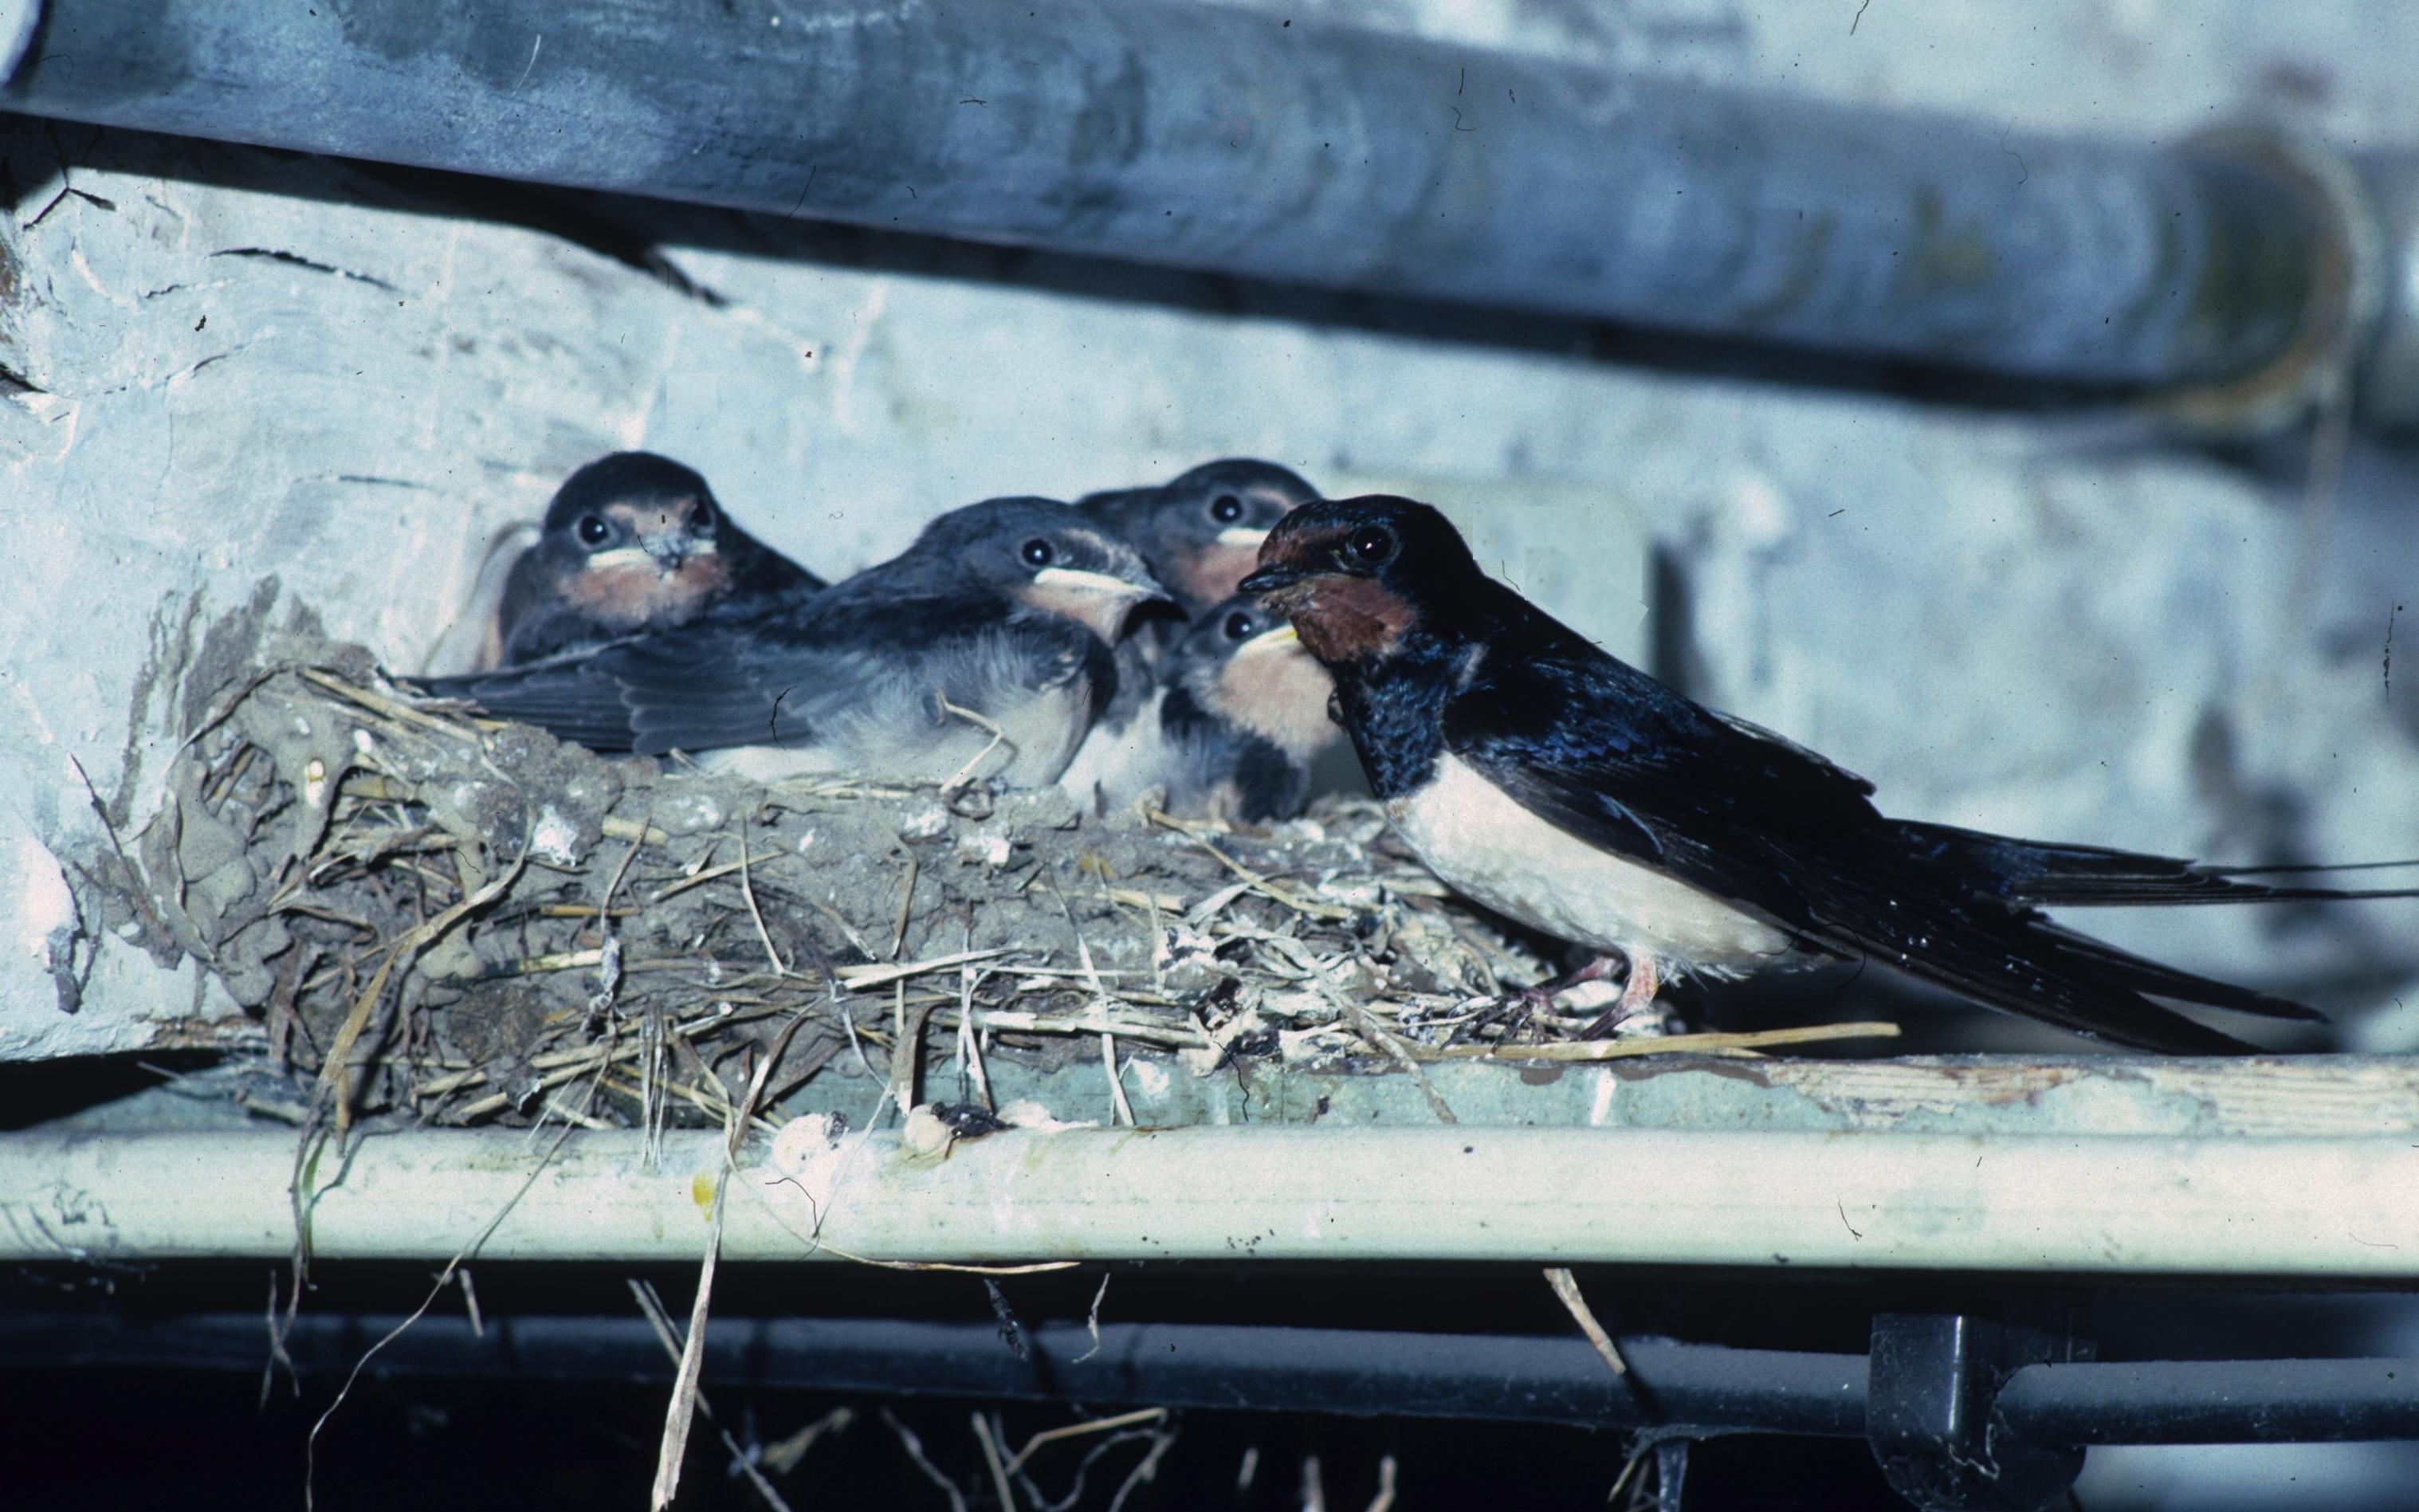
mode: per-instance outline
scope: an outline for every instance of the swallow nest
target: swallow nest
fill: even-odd
[[[139,842],[158,924],[247,1006],[246,1104],[298,1119],[525,1123],[551,1114],[594,1124],[721,1123],[741,1102],[771,1114],[822,1073],[878,1078],[902,1107],[988,1088],[1002,1066],[1155,1062],[1170,1075],[1276,1064],[1388,1070],[1565,1042],[1586,1021],[1505,1004],[1506,990],[1545,977],[1548,964],[1382,842],[1383,816],[1367,800],[1323,799],[1308,816],[1258,832],[1229,831],[1147,811],[1094,817],[1064,793],[829,779],[771,788],[648,759],[608,760],[524,726],[492,722],[386,685],[363,652],[300,643],[223,692],[174,769],[167,806]]]

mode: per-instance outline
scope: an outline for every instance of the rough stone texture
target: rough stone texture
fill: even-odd
[[[2419,579],[2410,459],[2359,440],[2327,508],[2306,511],[2301,450],[2212,459],[2123,422],[1991,414],[1859,393],[1617,365],[1547,350],[1291,320],[1198,279],[1084,280],[1061,261],[882,243],[665,209],[661,276],[496,209],[479,217],[387,176],[234,149],[8,123],[0,239],[0,503],[14,547],[0,626],[0,1057],[130,1048],[235,1006],[144,948],[140,911],[104,899],[118,866],[78,765],[127,844],[159,807],[171,755],[218,673],[298,613],[408,670],[429,653],[497,528],[535,512],[562,472],[603,449],[646,443],[699,465],[751,529],[828,574],[886,555],[935,509],[1004,490],[1067,493],[1161,475],[1220,452],[1272,455],[1334,490],[1374,482],[1455,504],[1510,577],[1626,655],[1648,646],[1643,548],[1662,548],[1666,661],[1697,693],[1832,753],[1908,814],[2242,860],[2419,854],[2419,652],[2408,688],[2386,686],[2386,633]],[[1430,33],[1872,101],[1967,109],[2032,126],[2169,136],[2256,108],[2362,149],[2419,145],[2419,104],[2402,85],[2419,18],[2343,1],[2296,8],[2072,0],[2027,8],[1867,8],[1704,2],[1403,4],[1381,14]],[[2206,967],[2304,991],[2342,1011],[2391,1005],[2419,963],[2419,904],[2385,903],[2327,915],[2216,911],[2087,923]],[[2387,1015],[2371,1042],[2419,1041],[2419,1015]]]

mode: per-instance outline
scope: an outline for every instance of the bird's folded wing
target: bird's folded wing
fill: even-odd
[[[483,676],[437,680],[428,686],[439,694],[467,699],[491,714],[533,724],[600,751],[658,754],[751,746],[812,744],[823,725],[868,697],[884,670],[878,660],[857,651],[764,642],[761,638],[729,627],[707,625],[630,638],[596,649]]]
[[[1448,703],[1443,721],[1446,747],[1521,805],[1578,838],[1668,874],[1788,932],[1806,948],[1845,957],[1876,959],[1984,1003],[2130,1046],[2185,1053],[2239,1053],[2243,1043],[2154,1003],[2146,995],[2282,1017],[2316,1017],[2303,1006],[2135,958],[2050,922],[2030,907],[1976,887],[1955,871],[1932,865],[1866,802],[1862,779],[1745,725],[1718,718],[1642,676],[1612,687],[1597,669],[1533,661],[1492,670]]]

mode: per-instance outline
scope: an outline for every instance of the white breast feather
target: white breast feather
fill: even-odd
[[[1129,720],[1116,727],[1104,721],[1091,725],[1059,779],[1059,784],[1088,807],[1097,798],[1104,811],[1117,811],[1130,805],[1145,787],[1166,779],[1166,744],[1161,720],[1164,688],[1155,688]]]
[[[1469,764],[1449,754],[1441,757],[1435,779],[1412,795],[1386,805],[1395,829],[1441,879],[1475,901],[1542,932],[1605,952],[1650,951],[1666,976],[1695,974],[1732,978],[1782,963],[1793,949],[1782,932],[1702,890],[1573,837],[1523,808]]]

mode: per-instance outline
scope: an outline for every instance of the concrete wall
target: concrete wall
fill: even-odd
[[[0,128],[0,507],[12,571],[0,597],[0,1058],[131,1047],[235,1007],[131,946],[65,879],[114,864],[84,778],[130,841],[213,681],[259,627],[305,611],[403,670],[419,667],[466,591],[490,532],[538,509],[562,473],[601,450],[645,444],[695,463],[751,529],[828,574],[886,555],[934,510],[995,492],[1072,492],[1161,476],[1213,454],[1267,455],[1338,492],[1379,484],[1456,507],[1505,574],[1625,656],[1648,652],[1650,548],[1661,551],[1665,651],[1696,693],[1833,754],[1906,814],[2238,860],[2419,855],[2419,648],[2404,687],[2388,687],[2385,640],[2400,603],[2419,604],[2418,474],[2408,456],[2360,439],[2338,483],[2313,490],[2298,442],[2221,458],[2172,445],[2122,416],[1990,412],[1738,371],[1635,367],[1564,350],[1531,326],[1512,340],[1427,339],[1400,321],[1298,319],[1338,301],[1288,301],[1204,280],[625,205],[593,225],[470,188],[212,147],[15,122]],[[2296,8],[2072,0],[2023,8],[1644,2],[1625,7],[1400,0],[1381,8],[1305,4],[1487,45],[1540,48],[1874,103],[1935,105],[2036,126],[2168,138],[2253,109],[2357,147],[2419,147],[2419,103],[2400,83],[2419,45],[2419,12],[2336,1]],[[2393,1001],[2419,968],[2419,904],[2320,915],[2218,913],[2088,923],[2211,968],[2300,989],[2355,1015]],[[76,1013],[62,1011],[56,971],[89,975]]]

